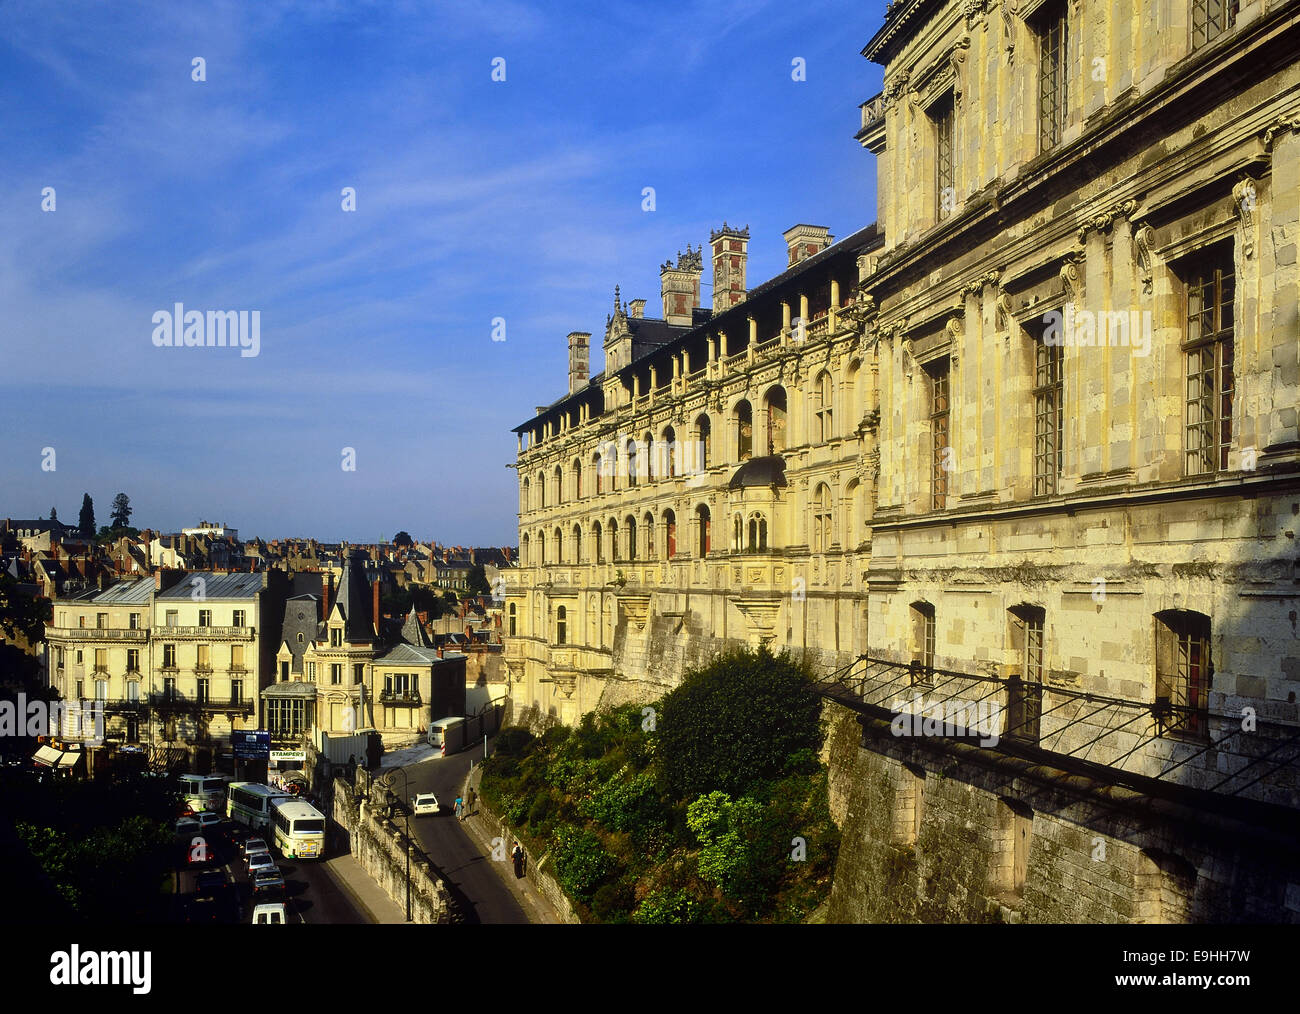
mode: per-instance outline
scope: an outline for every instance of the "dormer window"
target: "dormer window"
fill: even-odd
[[[330,629],[330,643],[331,647],[342,647],[342,629],[338,627],[335,627]]]

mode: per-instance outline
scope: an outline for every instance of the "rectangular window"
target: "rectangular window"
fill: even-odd
[[[164,698],[169,700],[176,699],[176,678],[168,677],[164,679]]]
[[[96,629],[105,629],[108,625],[108,613],[96,613]]]
[[[1187,279],[1187,331],[1184,346],[1187,368],[1186,420],[1186,471],[1189,476],[1227,470],[1232,433],[1234,331],[1233,320],[1235,288],[1231,252],[1218,255],[1193,269]]]
[[[1024,604],[1009,611],[1009,646],[1013,655],[1013,667],[1008,684],[1008,698],[1006,736],[1037,743],[1040,736],[1040,725],[1044,653],[1045,609]]]
[[[108,689],[108,684],[107,680],[95,680],[95,699],[99,701],[106,701],[108,697],[107,691]]]
[[[1192,48],[1195,49],[1214,41],[1235,25],[1235,21],[1239,11],[1239,0],[1192,0],[1191,30],[1192,34]]]
[[[1034,465],[1033,496],[1056,494],[1058,490],[1058,480],[1063,470],[1063,450],[1062,446],[1063,426],[1063,346],[1050,345],[1040,339],[1035,342],[1035,379],[1033,393],[1035,404]]]
[[[932,438],[931,497],[931,508],[937,510],[945,508],[952,453],[950,445],[950,403],[949,388],[950,360],[946,357],[926,365],[925,369],[930,381],[930,417]]]
[[[208,678],[199,678],[197,681],[197,701],[200,703],[206,703],[209,699],[210,684]]]
[[[955,164],[954,125],[955,111],[953,94],[950,92],[931,107],[929,113],[935,129],[936,199],[936,216],[938,220],[946,219],[955,207]]]
[[[231,703],[237,705],[243,703],[243,683],[242,679],[231,679]]]
[[[140,625],[139,623],[141,614],[137,613],[131,613],[129,616],[129,629],[136,630],[134,629],[139,629]]]
[[[84,699],[84,680],[78,679],[76,682],[76,698],[79,700]]]
[[[359,684],[363,682],[364,676],[364,663],[357,663],[353,665],[354,673],[354,684]]]
[[[334,663],[330,665],[330,680],[331,684],[341,684],[342,680],[342,665],[338,663]]]
[[[57,668],[63,668],[65,660],[65,649],[61,646],[56,647],[56,662]]]
[[[230,651],[230,668],[233,670],[243,670],[245,666],[244,644],[232,644]]]
[[[1062,2],[1050,7],[1037,23],[1040,50],[1039,57],[1039,138],[1041,151],[1048,151],[1061,143],[1065,121],[1068,98],[1067,72],[1068,62],[1068,33],[1066,3]]]
[[[138,649],[128,649],[127,654],[127,672],[139,672],[139,657],[140,653]]]
[[[307,662],[307,673],[309,680],[314,681],[316,678],[316,662]]]
[[[244,628],[246,621],[246,611],[241,609],[239,610],[234,610],[232,616],[232,626],[238,628]]]
[[[1177,610],[1158,614],[1156,618],[1156,700],[1164,731],[1188,738],[1203,739],[1208,735],[1208,698],[1213,670],[1210,642],[1211,626],[1209,617],[1199,613]]]
[[[83,651],[80,649],[76,649],[76,664],[79,666],[83,664]]]
[[[207,627],[211,626],[211,609],[200,609],[198,615],[198,625],[201,627]]]
[[[338,628],[334,628],[330,630],[330,647],[342,647],[342,630]]]
[[[126,687],[126,700],[133,703],[138,703],[140,699],[140,682],[132,680],[127,682]]]
[[[211,665],[210,645],[204,644],[196,645],[197,654],[196,665],[196,669],[200,671],[211,671]]]
[[[94,649],[95,656],[94,671],[99,672],[107,672],[108,667],[107,662],[107,649]]]
[[[172,644],[165,644],[163,647],[163,668],[176,668],[176,645]]]
[[[913,604],[910,608],[912,629],[910,649],[913,685],[932,685],[936,640],[936,614],[933,604],[921,602]]]
[[[86,618],[84,614],[78,616],[78,624],[79,628],[85,628],[86,624]]]
[[[178,626],[178,610],[167,610],[165,616],[165,625],[169,627],[174,627]]]

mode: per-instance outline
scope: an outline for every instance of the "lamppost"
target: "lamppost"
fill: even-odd
[[[391,787],[391,776],[400,772],[403,778],[404,788],[403,792],[407,800],[404,806],[405,839],[406,859],[406,909],[405,922],[411,922],[410,869],[410,843],[409,822],[410,810],[408,781],[404,768],[394,768],[386,780]]]

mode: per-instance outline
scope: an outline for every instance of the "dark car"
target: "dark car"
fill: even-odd
[[[253,895],[256,903],[280,899],[284,896],[285,883],[281,874],[278,869],[273,867],[267,870],[259,871],[253,875]]]
[[[215,894],[223,891],[229,886],[229,882],[224,872],[217,870],[203,872],[197,875],[195,883],[195,895]]]

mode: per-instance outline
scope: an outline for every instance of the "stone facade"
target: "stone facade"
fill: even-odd
[[[1133,921],[1300,918],[1300,872],[1274,838],[1300,811],[1300,770],[1287,743],[1300,723],[1295,535],[1300,509],[1300,261],[1300,2],[1252,0],[1227,17],[1209,0],[899,0],[863,53],[885,68],[884,91],[863,104],[859,142],[878,158],[878,224],[793,264],[784,274],[639,346],[618,305],[606,328],[607,370],[519,427],[521,569],[509,583],[507,661],[518,706],[567,722],[604,703],[655,696],[728,641],[762,642],[807,653],[823,671],[845,668],[859,722],[830,754],[847,835],[831,911],[840,919]],[[991,708],[993,744],[894,735],[889,717],[956,702]]]

